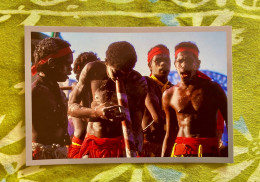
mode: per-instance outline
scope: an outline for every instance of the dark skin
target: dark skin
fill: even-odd
[[[168,55],[164,54],[158,54],[160,55],[155,55],[152,59],[150,65],[148,65],[150,70],[152,74],[153,75],[159,80],[163,83],[166,83],[168,81],[168,77],[170,70],[171,65],[170,58]]]
[[[221,87],[217,83],[196,77],[196,72],[200,65],[200,61],[190,52],[183,51],[178,54],[175,60],[175,66],[181,78],[181,82],[167,90],[163,95],[163,107],[166,114],[166,134],[163,145],[161,157],[169,157],[173,146],[172,139],[174,142],[176,137],[193,137],[191,138],[205,137],[209,138],[218,137],[217,130],[217,119],[216,121],[217,112],[219,109],[224,118],[227,122],[227,99],[225,94]],[[171,115],[176,115],[176,120],[170,120]]]
[[[149,113],[145,113],[142,124],[144,130],[153,120],[155,125],[159,123],[159,120],[163,120],[165,119],[165,115],[162,111],[160,100],[161,98],[156,95],[156,93],[151,90],[150,90],[147,95],[145,102],[146,107],[149,111]],[[170,67],[171,65],[169,56],[164,54],[160,54],[153,57],[151,61],[148,65],[152,75],[154,75],[157,79],[163,83],[166,83],[168,80],[168,75],[170,71]],[[152,131],[154,129],[153,124],[151,127]]]
[[[149,91],[145,100],[145,103],[147,110],[145,110],[144,115],[142,122],[142,126],[145,132],[150,129],[149,133],[154,133],[153,136],[153,141],[149,141],[151,142],[160,143],[160,148],[158,148],[158,157],[160,156],[161,148],[161,144],[160,140],[161,136],[157,136],[159,132],[161,135],[165,135],[164,134],[165,115],[162,109],[161,98],[162,94],[160,89],[159,93],[152,89],[149,89]],[[165,54],[160,54],[154,56],[151,61],[148,65],[150,69],[152,75],[156,77],[157,79],[163,83],[166,83],[168,80],[168,75],[170,71],[170,67],[171,65],[169,56]],[[155,122],[150,126],[148,125],[153,121]],[[148,148],[150,148],[150,145],[147,145]],[[146,135],[150,135],[152,134],[148,134]],[[144,147],[146,147],[145,144]]]
[[[74,128],[74,136],[82,140],[84,140],[84,139],[86,132],[87,122],[86,122],[80,118],[72,117],[72,120]],[[86,99],[87,97],[88,96],[84,97],[82,101],[81,102],[82,105],[90,105],[88,101],[90,99]],[[74,82],[72,86],[72,90],[73,90],[77,83],[78,82]]]
[[[124,71],[118,69],[106,63],[100,61],[96,61],[88,64],[85,66],[81,73],[78,84],[75,87],[71,94],[69,102],[69,114],[74,117],[83,118],[89,118],[87,129],[87,133],[95,136],[99,138],[112,138],[122,136],[122,128],[121,121],[126,118],[124,117],[126,113],[122,112],[120,114],[115,89],[115,79],[121,79],[124,83],[128,94],[128,89],[132,85],[126,80],[129,80],[128,77],[132,77],[138,73],[132,70]],[[133,127],[134,135],[136,136],[141,134],[141,126],[142,110],[133,111],[134,108],[132,103],[136,102],[140,100],[140,98],[132,98],[131,95],[128,95],[129,106],[131,118],[133,122],[132,127]],[[91,108],[89,108],[83,104],[83,106],[79,104],[83,97],[85,97],[87,93],[90,93],[93,99],[91,101]],[[144,97],[143,99],[143,106],[144,104]],[[130,91],[135,89],[129,89]]]
[[[58,86],[57,82],[62,82],[66,81],[72,70],[71,65],[73,61],[73,56],[71,54],[55,60],[51,59],[46,63],[50,67],[50,71],[46,74],[42,72],[38,73],[46,80],[48,80],[48,84],[55,88],[55,93],[51,90],[46,87],[42,87],[41,92],[36,91],[32,93],[33,114],[33,118],[32,125],[32,141],[39,143],[48,145],[56,143],[63,145],[64,139],[64,135],[67,131],[67,126],[63,126],[61,122],[60,124],[55,118],[49,118],[50,117],[55,117],[55,114],[53,114],[53,110],[58,111],[56,112],[63,111],[65,115],[67,111],[67,107],[65,108],[59,109],[62,105],[57,102],[57,98],[61,98],[60,97],[61,92]],[[66,105],[67,101],[64,95],[61,102],[62,102]],[[36,87],[33,83],[32,88]],[[48,116],[47,114],[51,114]]]

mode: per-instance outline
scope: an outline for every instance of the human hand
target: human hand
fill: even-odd
[[[103,112],[104,112],[104,116],[111,121],[121,121],[126,119],[126,115],[124,107],[117,105],[114,106],[104,107]]]
[[[109,106],[105,107],[104,105],[99,105],[101,106],[95,107],[95,113],[97,117],[101,117],[100,118],[109,120],[113,122],[114,121],[121,121],[125,119],[126,117],[125,111],[123,107],[118,105],[113,106]]]

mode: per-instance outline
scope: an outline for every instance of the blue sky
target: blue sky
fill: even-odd
[[[162,44],[166,45],[169,49],[172,62],[171,70],[175,70],[174,63],[174,46],[183,41],[191,41],[196,43],[200,51],[199,58],[201,61],[201,65],[200,69],[205,69],[221,73],[227,76],[227,53],[226,36],[226,32],[218,32],[169,32],[135,33],[96,33],[88,32],[90,33],[80,32],[60,32],[63,39],[67,41],[71,44],[71,49],[75,51],[73,57],[74,55],[74,61],[80,53],[90,51],[95,52],[101,60],[105,60],[105,53],[108,47],[112,42],[121,41],[127,41],[131,43],[135,48],[138,58],[137,63],[134,69],[138,71],[145,76],[151,74],[147,65],[147,54],[150,48],[158,44]],[[70,77],[71,79],[75,79],[75,75],[73,73]]]

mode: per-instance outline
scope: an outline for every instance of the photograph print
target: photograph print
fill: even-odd
[[[231,27],[149,27],[145,28],[127,27],[112,28],[84,27],[35,27],[26,26],[25,31],[25,67],[26,89],[26,165],[33,165],[104,163],[228,163],[233,162],[232,104]]]

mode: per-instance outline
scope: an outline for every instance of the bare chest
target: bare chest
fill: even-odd
[[[206,103],[207,102],[206,97],[205,90],[201,89],[196,89],[191,87],[191,88],[184,89],[180,88],[176,89],[171,100],[171,104],[175,110],[176,111],[179,113],[191,113],[198,112]]]

